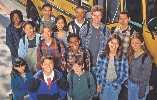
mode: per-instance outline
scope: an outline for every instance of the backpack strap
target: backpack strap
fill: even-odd
[[[59,39],[55,38],[56,39],[57,47],[59,51],[60,54],[61,52],[60,42]]]
[[[73,80],[74,74],[74,70],[72,70],[70,74],[70,79],[72,83],[72,90],[73,88]]]
[[[83,56],[84,67],[87,72],[87,70],[86,60],[87,58],[87,50],[84,48],[82,48]]]
[[[77,33],[75,31],[75,26],[74,28],[75,24],[75,21],[74,20],[70,23],[73,23],[71,24],[72,26],[73,33]]]
[[[90,72],[86,71],[86,75],[88,87],[90,90],[90,82],[89,73]]]
[[[40,40],[40,44],[39,47],[41,55],[43,56],[42,48],[42,44],[43,40]]]
[[[146,52],[142,58],[142,66],[144,63],[145,58],[149,55],[147,55]]]
[[[25,34],[22,38],[24,44],[25,46]]]
[[[113,34],[116,27],[112,27],[111,30],[111,34]]]
[[[88,35],[90,26],[90,22],[88,22],[87,25],[87,31],[86,38]]]
[[[90,26],[90,22],[88,22],[87,25],[87,31],[86,38],[88,35]],[[103,31],[104,36],[105,36],[106,30],[106,26],[104,26]]]

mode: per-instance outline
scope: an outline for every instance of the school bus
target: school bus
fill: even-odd
[[[17,1],[23,5],[26,6],[27,17],[32,19],[34,21],[39,17],[41,17],[42,13],[41,8],[44,3],[48,3],[51,4],[52,8],[52,15],[56,16],[62,14],[60,15],[64,15],[68,23],[69,22],[75,18],[75,14],[74,9],[75,11],[76,6],[83,6],[87,12],[86,15],[87,18],[90,18],[90,10],[93,5],[97,5],[98,4],[103,6],[105,11],[103,15],[102,22],[108,26],[110,28],[114,27],[118,25],[119,25],[118,20],[118,16],[120,11],[126,10],[128,11],[131,18],[130,24],[131,24],[138,27],[136,28],[139,29],[143,31],[143,35],[145,40],[145,42],[149,50],[154,58],[154,61],[157,65],[157,35],[153,35],[151,30],[150,29],[149,31],[147,26],[150,20],[157,16],[153,15],[152,17],[152,10],[156,8],[156,10],[157,3],[155,7],[155,2],[157,2],[157,0],[15,0]],[[156,13],[157,13],[157,12],[153,12]]]

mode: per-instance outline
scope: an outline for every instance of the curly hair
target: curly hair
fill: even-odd
[[[17,14],[19,16],[20,20],[21,23],[23,20],[23,15],[21,11],[19,10],[13,10],[12,12],[11,10],[10,16],[10,20],[13,24],[13,18],[14,14]]]
[[[99,5],[96,5],[92,7],[91,10],[91,14],[93,14],[93,12],[100,11],[102,14],[103,16],[104,11],[103,7]]]

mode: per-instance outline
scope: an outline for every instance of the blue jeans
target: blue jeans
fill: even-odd
[[[139,85],[137,84],[132,83],[129,79],[128,82],[128,100],[145,100],[147,95],[149,91],[149,85],[147,86],[145,94],[145,97],[141,99],[138,98]]]
[[[100,92],[100,96],[101,100],[118,100],[118,95],[120,92],[121,88],[121,84],[118,84],[118,88],[116,89],[113,87],[111,82],[113,81],[111,81],[107,83],[107,86],[106,84],[104,88],[103,86],[103,90],[104,91]],[[101,88],[102,90],[102,87]]]
[[[96,77],[94,72],[96,67],[94,66],[92,66],[92,73],[94,77],[95,81],[96,84]],[[94,97],[98,97],[99,93],[97,92],[95,92]]]

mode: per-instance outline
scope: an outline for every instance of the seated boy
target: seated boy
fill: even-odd
[[[85,66],[85,70],[91,71],[90,70],[90,54],[88,50],[84,48],[81,48],[80,45],[80,39],[78,35],[79,34],[76,34],[72,33],[68,35],[67,39],[69,47],[69,49],[68,47],[64,54],[66,63],[66,66],[67,72],[71,72],[69,71],[72,70],[72,63],[71,62],[74,56],[80,56],[84,58],[83,63],[84,61]]]
[[[28,89],[30,93],[30,95],[33,99],[34,100],[61,100],[65,98],[67,92],[66,92],[65,88],[60,88],[62,87],[64,87],[59,84],[62,81],[60,81],[62,78],[62,73],[54,69],[54,58],[50,55],[46,55],[41,58],[41,65],[43,69],[43,70],[40,71],[35,74],[31,82],[30,83],[30,84]]]
[[[84,70],[82,69],[84,68],[83,57],[79,56],[75,56],[72,60],[73,69],[75,69],[69,73],[68,74],[67,78],[69,85],[70,88],[69,89],[68,94],[71,99],[72,97],[72,100],[91,100],[94,96],[95,90],[96,92],[96,87],[94,79],[92,73]]]

